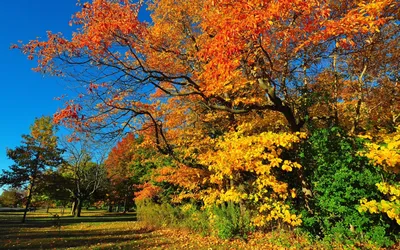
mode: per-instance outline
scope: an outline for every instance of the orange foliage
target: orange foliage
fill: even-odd
[[[141,200],[150,199],[156,197],[162,190],[161,188],[150,183],[143,183],[145,184],[138,185],[137,188],[142,190],[135,192],[135,199],[137,200]]]
[[[130,167],[129,169],[129,164],[132,160],[134,156],[134,145],[136,144],[134,134],[130,133],[119,142],[117,144],[111,151],[108,156],[107,160],[105,162],[106,167],[108,176],[113,180],[124,179],[128,178],[132,175]]]

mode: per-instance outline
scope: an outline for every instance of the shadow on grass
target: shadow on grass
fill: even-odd
[[[123,237],[126,236],[130,236],[135,234],[145,234],[150,233],[153,231],[144,229],[134,230],[115,231],[101,230],[77,230],[73,231],[69,230],[68,231],[58,230],[52,227],[52,230],[48,230],[40,232],[26,232],[22,233],[3,236],[2,238],[13,242],[14,241],[34,240],[47,239],[51,238],[52,239],[69,239],[73,240],[81,238],[86,238],[90,239],[95,238],[103,238],[104,236],[108,237],[115,236]]]
[[[146,248],[161,247],[166,244],[165,239],[159,239],[157,235],[152,233],[153,231],[148,229],[132,226],[130,222],[135,223],[136,219],[136,214],[117,214],[116,213],[93,216],[84,216],[77,218],[70,216],[59,217],[59,218],[49,216],[45,217],[32,217],[27,219],[26,223],[21,223],[19,214],[14,214],[9,216],[1,215],[0,226],[0,249],[54,249],[75,248],[84,249],[88,248],[109,249],[141,249]]]
[[[85,216],[79,217],[67,216],[59,217],[59,218],[51,216],[47,217],[34,217],[30,218],[28,217],[25,223],[21,223],[21,217],[16,216],[12,217],[4,218],[0,218],[0,235],[4,235],[8,233],[14,233],[15,229],[24,228],[42,228],[54,226],[65,226],[73,224],[84,223],[88,223],[116,222],[131,221],[136,221],[136,214],[105,214],[100,216]]]
[[[120,245],[124,249],[138,249],[156,247],[160,247],[167,244],[167,243],[155,240],[155,236],[151,234],[152,231],[140,229],[138,230],[112,231],[104,230],[88,230],[66,231],[52,231],[44,233],[36,232],[21,234],[17,236],[7,237],[0,240],[0,245],[1,249],[57,249],[77,247],[81,247],[85,248],[92,247],[97,247],[103,249],[112,249],[116,248]]]

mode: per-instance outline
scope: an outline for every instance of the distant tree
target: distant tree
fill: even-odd
[[[157,161],[161,161],[162,157],[158,157],[155,149],[145,145],[143,137],[137,136],[132,133],[129,133],[111,149],[105,162],[105,166],[107,171],[107,175],[111,183],[110,193],[108,197],[108,203],[124,207],[124,212],[128,211],[130,207],[134,206],[135,193],[139,192],[142,190],[141,186],[150,180],[154,170],[157,166]],[[166,163],[164,162],[159,165],[163,165]]]
[[[30,135],[22,135],[22,145],[15,148],[16,149],[7,149],[7,156],[16,163],[11,165],[9,170],[3,170],[3,172],[0,176],[0,186],[9,185],[14,188],[27,188],[27,196],[25,206],[26,207],[22,222],[25,222],[27,209],[30,206],[32,197],[38,180],[48,168],[59,166],[63,161],[62,156],[63,150],[58,147],[58,139],[55,134],[57,129],[50,117],[42,117],[36,119],[30,129]]]
[[[0,207],[16,207],[22,203],[25,195],[24,195],[23,191],[13,188],[12,189],[6,190],[4,190],[2,194],[0,196]]]
[[[72,197],[73,203],[71,214],[76,217],[80,217],[82,208],[84,202],[89,201],[98,193],[101,192],[103,186],[107,184],[106,173],[103,162],[104,162],[104,149],[99,145],[93,142],[93,140],[89,138],[84,138],[78,142],[74,141],[65,143],[66,153],[66,162],[60,170],[60,173],[73,184],[66,188],[70,193]]]
[[[107,175],[111,183],[110,194],[108,198],[111,206],[112,202],[116,205],[124,204],[123,205],[125,213],[128,209],[128,206],[133,205],[134,192],[133,188],[135,183],[137,184],[133,178],[135,174],[133,169],[131,163],[134,157],[134,147],[136,139],[133,134],[129,134],[121,140],[111,151],[108,156],[105,162],[105,166],[107,171]]]
[[[40,180],[37,185],[36,192],[37,196],[34,197],[35,202],[44,202],[49,205],[49,204],[54,203],[62,207],[63,209],[62,214],[64,209],[67,205],[73,198],[69,191],[74,185],[73,180],[65,176],[61,173],[62,167],[56,171],[47,171],[42,175]]]

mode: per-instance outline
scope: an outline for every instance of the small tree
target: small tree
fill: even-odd
[[[56,128],[50,117],[42,117],[36,119],[30,129],[30,135],[22,135],[22,145],[13,149],[7,149],[7,156],[15,162],[15,164],[11,165],[9,170],[3,170],[3,172],[0,176],[0,186],[6,185],[10,185],[13,187],[26,187],[28,191],[25,206],[26,207],[22,221],[24,224],[26,217],[26,212],[31,203],[32,196],[36,186],[38,178],[44,173],[47,168],[59,166],[63,161],[61,155],[63,151],[58,147],[57,143]]]
[[[0,196],[0,208],[1,206],[10,207],[16,207],[23,202],[24,196],[25,196],[23,192],[20,190],[13,188],[15,189],[4,190],[2,194]]]
[[[61,170],[63,168],[59,167],[58,171],[47,171],[42,175],[40,180],[36,188],[35,194],[39,195],[34,197],[36,202],[41,201],[46,201],[49,206],[50,202],[55,203],[58,205],[62,206],[62,213],[64,213],[65,206],[73,199],[69,190],[75,185],[72,180],[62,175]]]

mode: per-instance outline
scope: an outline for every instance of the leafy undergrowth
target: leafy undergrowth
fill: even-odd
[[[87,213],[81,218],[64,217],[59,220],[53,219],[37,212],[36,217],[32,217],[26,224],[15,222],[13,216],[0,215],[3,221],[0,225],[0,249],[201,249],[324,249],[344,249],[343,246],[321,242],[313,243],[293,233],[278,231],[266,234],[257,233],[250,235],[247,241],[239,239],[229,240],[223,240],[211,236],[203,237],[188,231],[168,228],[158,229],[151,228],[139,222],[135,221],[135,217],[131,214],[125,215],[119,214],[104,214],[108,216],[93,216],[94,214]]]

